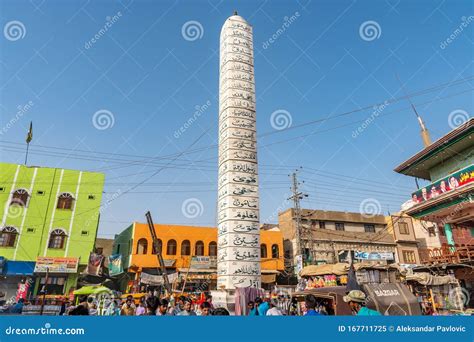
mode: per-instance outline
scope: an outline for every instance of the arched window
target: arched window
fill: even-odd
[[[189,240],[184,240],[181,245],[181,255],[189,256],[191,253],[191,245]]]
[[[272,247],[272,258],[279,258],[279,246],[277,244],[273,244]]]
[[[140,238],[137,243],[137,247],[136,254],[147,254],[148,243],[147,239],[143,238]]]
[[[152,254],[158,254],[158,252],[162,253],[162,241],[163,240],[159,239],[157,241],[157,248],[159,249],[156,249],[154,244],[153,243],[152,250]]]
[[[62,249],[64,246],[66,239],[67,235],[63,229],[56,229],[51,232],[48,244],[48,248],[55,249]]]
[[[195,255],[198,256],[203,256],[204,254],[204,243],[201,241],[197,241],[195,247]]]
[[[59,195],[57,205],[57,209],[72,209],[74,200],[74,197],[69,193],[63,193]]]
[[[15,245],[16,238],[18,234],[18,230],[16,228],[9,226],[7,226],[0,230],[0,247],[14,247]]]
[[[209,256],[217,256],[217,243],[213,241],[209,243]]]
[[[26,206],[28,202],[29,194],[27,190],[23,189],[18,189],[13,193],[12,197],[12,201],[11,199],[10,205],[16,205],[24,207],[26,207]]]
[[[173,240],[169,240],[167,244],[167,255],[176,255],[177,247],[177,245],[176,240],[172,239]]]
[[[261,258],[267,258],[267,248],[266,244],[261,244]]]

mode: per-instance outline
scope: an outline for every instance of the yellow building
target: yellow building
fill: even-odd
[[[155,224],[155,231],[161,247],[164,263],[169,274],[179,275],[174,285],[178,288],[186,283],[186,289],[202,288],[204,282],[209,289],[214,289],[216,285],[217,273],[217,227],[203,227],[159,224]],[[158,261],[147,224],[135,222],[114,238],[113,254],[122,254],[124,268],[133,276],[136,285],[143,283],[142,274],[151,275],[157,275]],[[275,283],[276,275],[284,270],[283,245],[283,237],[278,228],[261,229],[261,255],[262,283]]]

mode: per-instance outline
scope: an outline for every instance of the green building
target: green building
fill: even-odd
[[[29,296],[36,295],[43,286],[47,269],[49,273],[46,288],[48,294],[66,294],[76,286],[78,275],[87,265],[89,254],[93,251],[98,228],[101,202],[105,176],[101,173],[62,169],[58,168],[27,166],[0,162],[0,207],[1,212],[0,237],[0,291],[7,300],[16,295],[20,283],[27,283]]]
[[[431,144],[398,166],[395,171],[399,173],[428,181],[430,183],[411,193],[411,200],[405,204],[404,212],[418,219],[434,222],[437,224],[441,242],[450,246],[450,251],[459,246],[474,246],[474,117]]]

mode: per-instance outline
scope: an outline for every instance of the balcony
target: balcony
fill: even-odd
[[[445,245],[439,248],[427,249],[419,249],[420,260],[422,264],[433,264],[456,263],[465,263],[469,262],[474,261],[474,245],[459,245],[451,246]]]

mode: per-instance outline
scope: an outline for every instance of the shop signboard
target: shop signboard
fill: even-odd
[[[120,254],[109,255],[108,260],[109,276],[114,276],[123,273],[122,260],[122,255]]]
[[[78,258],[70,257],[37,257],[34,272],[37,273],[45,273],[49,270],[49,273],[77,273],[78,266],[79,260]]]
[[[392,252],[371,252],[359,251],[355,251],[354,258],[360,260],[394,260],[394,256]]]
[[[164,280],[162,275],[154,275],[142,272],[140,276],[140,281],[142,284],[153,285],[162,285],[164,284]],[[178,278],[178,272],[167,274],[169,282],[172,283]]]
[[[474,164],[472,164],[435,182],[412,193],[412,202],[416,204],[424,202],[429,200],[434,199],[443,194],[447,193],[464,186],[468,184],[474,183]]]
[[[217,268],[217,259],[216,257],[208,256],[193,256],[191,259],[191,265],[190,265],[192,269],[206,269]]]

